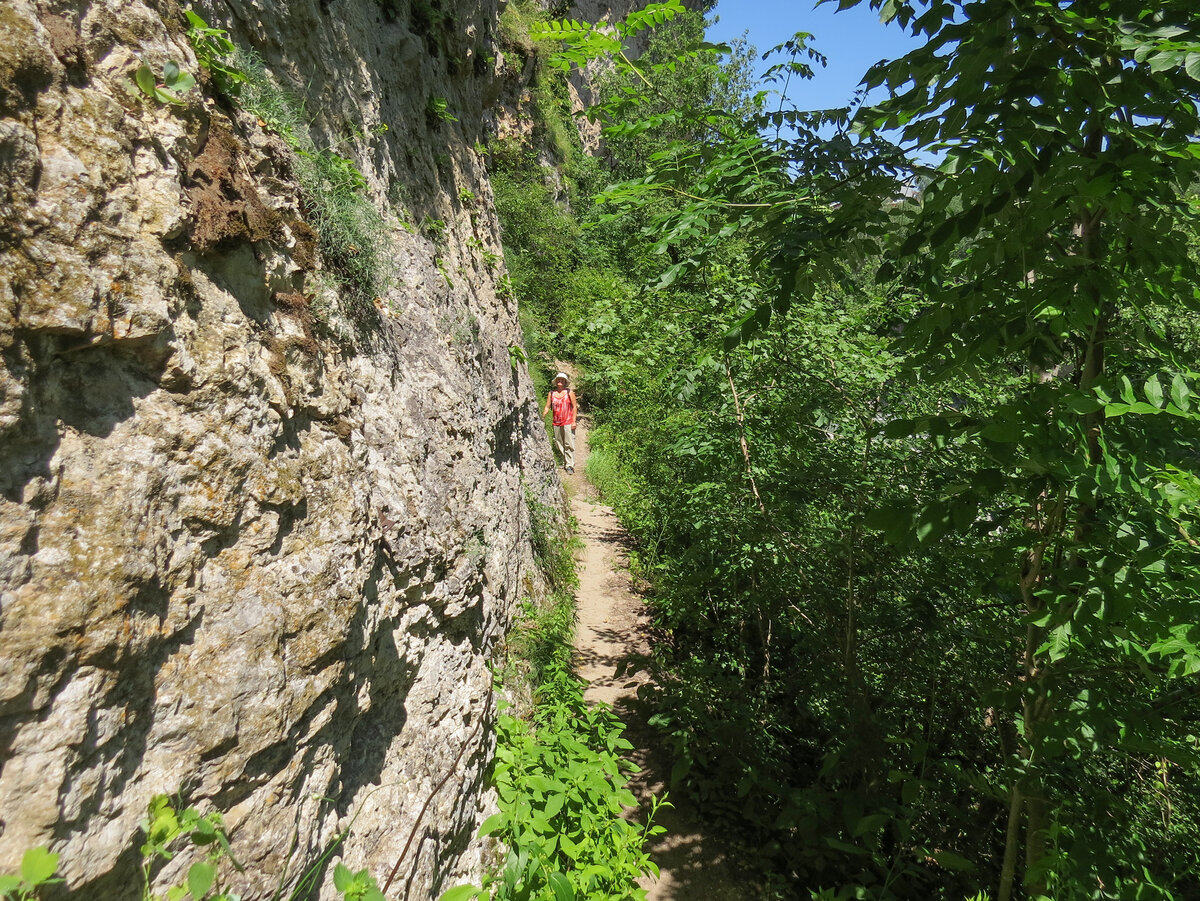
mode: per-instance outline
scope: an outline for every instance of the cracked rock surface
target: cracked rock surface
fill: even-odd
[[[429,897],[478,874],[490,850],[472,839],[489,803],[483,784],[495,709],[488,663],[519,599],[537,591],[526,492],[561,511],[562,498],[527,374],[514,366],[508,347],[521,342],[516,313],[482,251],[500,251],[483,159],[476,151],[494,78],[487,64],[496,16],[494,0],[467,0],[432,33],[403,0],[248,0],[197,9],[304,95],[315,142],[354,159],[389,224],[394,283],[349,335],[322,327],[322,310],[344,302],[323,266],[285,146],[250,116],[216,100],[205,74],[182,106],[160,105],[139,93],[131,77],[142,61],[158,72],[169,59],[198,74],[181,11],[171,0],[4,0],[0,19],[0,871],[14,871],[24,850],[42,844],[61,854],[62,893],[81,901],[140,898],[138,822],[153,794],[183,792],[194,804],[223,812],[245,871],[243,898],[269,897],[279,883],[307,868],[352,821],[345,862],[386,878],[430,792],[450,769],[398,871],[412,898]],[[458,121],[429,122],[428,97],[445,97]],[[437,245],[402,223],[445,221]],[[179,880],[186,858],[166,867],[160,885]]]

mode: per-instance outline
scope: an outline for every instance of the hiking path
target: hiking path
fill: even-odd
[[[588,684],[584,694],[589,703],[609,703],[627,725],[626,738],[635,746],[629,757],[641,768],[628,785],[638,799],[639,809],[630,814],[644,823],[653,796],[663,795],[672,762],[660,734],[647,723],[650,713],[645,702],[638,699],[637,690],[651,678],[640,664],[649,655],[649,618],[642,599],[633,588],[628,569],[628,536],[612,509],[601,503],[597,490],[585,477],[589,445],[586,420],[580,422],[576,437],[575,473],[562,475],[583,546],[576,560],[579,579],[575,657],[577,672]],[[739,901],[753,895],[751,887],[741,880],[716,840],[705,835],[698,813],[672,797],[673,807],[661,807],[655,820],[667,830],[649,841],[651,856],[660,869],[660,878],[646,877],[641,883],[648,891],[648,901]]]

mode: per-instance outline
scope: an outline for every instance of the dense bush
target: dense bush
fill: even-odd
[[[746,839],[782,897],[850,898],[959,900],[985,885],[1001,898],[1186,898],[1195,895],[1200,826],[1193,803],[1200,774],[1197,526],[1200,450],[1196,413],[1196,203],[1196,83],[1184,73],[1184,3],[1169,3],[1152,29],[1135,7],[1088,16],[1071,4],[1001,14],[986,3],[930,14],[917,25],[935,43],[870,76],[873,84],[917,86],[874,109],[819,116],[730,103],[712,54],[689,48],[695,20],[663,35],[637,68],[617,66],[600,109],[613,173],[626,177],[596,207],[576,204],[571,256],[557,290],[556,330],[587,370],[580,382],[596,410],[591,472],[634,534],[658,627],[657,720],[677,748],[676,780],[714,821]],[[611,44],[612,36],[569,25],[546,35],[567,40],[567,63]],[[913,166],[879,131],[905,128],[908,142],[946,154],[940,166]],[[798,76],[821,59],[799,37],[784,48],[778,73]],[[1016,58],[1040,60],[1020,77],[1042,80],[1016,98],[1005,81]],[[1089,145],[1077,137],[1087,127],[1108,130]],[[1099,79],[1115,88],[1102,98],[1085,87]],[[1175,137],[1158,142],[1138,116]]]

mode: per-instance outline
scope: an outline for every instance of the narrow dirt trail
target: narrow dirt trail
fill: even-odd
[[[642,601],[630,586],[626,550],[628,537],[611,508],[600,503],[596,489],[584,475],[588,452],[586,424],[581,422],[577,434],[575,475],[563,475],[583,546],[579,558],[578,623],[575,644],[577,672],[589,683],[584,696],[589,702],[608,702],[628,726],[626,736],[636,749],[629,755],[642,769],[629,784],[640,803],[639,818],[644,821],[650,798],[663,792],[672,761],[657,745],[659,735],[646,723],[649,713],[635,692],[650,676],[635,665],[649,653],[648,618]],[[681,804],[675,808],[660,809],[657,820],[667,831],[651,841],[651,855],[660,870],[660,879],[646,878],[642,883],[650,901],[737,901],[753,896],[749,884],[739,878],[714,840],[705,836],[696,813]],[[618,678],[617,671],[627,666],[631,671]]]

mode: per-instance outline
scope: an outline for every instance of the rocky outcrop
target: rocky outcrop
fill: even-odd
[[[571,69],[567,79],[568,95],[584,151],[592,156],[603,153],[603,143],[601,135],[601,124],[588,119],[583,114],[597,100],[596,85],[612,71],[612,63],[607,60],[591,60],[584,69]],[[566,16],[577,21],[596,23],[621,21],[635,9],[646,5],[635,0],[573,0]],[[646,49],[643,35],[635,35],[627,49],[631,59],[638,56]]]
[[[482,867],[485,849],[471,841],[487,801],[481,788],[494,710],[489,660],[519,598],[535,590],[527,498],[562,503],[528,377],[508,349],[521,341],[513,299],[497,289],[498,234],[478,142],[492,97],[494,2],[407,0],[257,0],[197,5],[203,14],[303,92],[315,142],[355,160],[388,224],[393,286],[358,311],[350,334],[329,326],[347,301],[322,267],[308,210],[293,181],[294,154],[261,123],[198,88],[179,106],[153,102],[131,80],[142,61],[159,73],[169,59],[199,73],[180,9],[168,0],[8,0],[0,6],[0,716],[0,871],[11,871],[25,848],[45,844],[57,851],[72,899],[138,898],[138,821],[154,793],[182,791],[198,805],[223,810],[243,866],[243,898],[264,897],[318,859],[341,829],[352,829],[340,855],[384,881],[415,825],[417,835],[396,879],[411,898],[429,897]],[[448,772],[420,825],[416,815]],[[447,116],[430,116],[432,101],[445,100]]]

